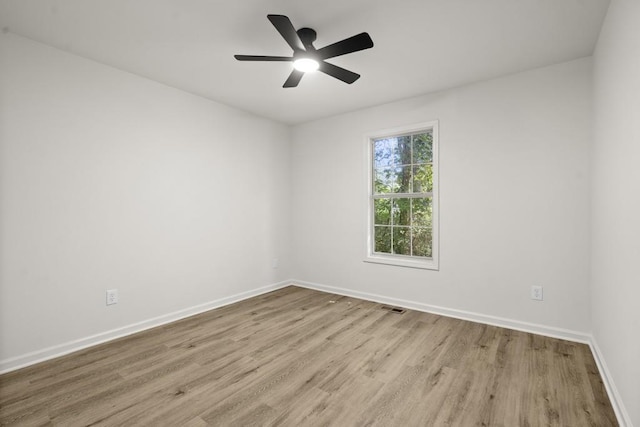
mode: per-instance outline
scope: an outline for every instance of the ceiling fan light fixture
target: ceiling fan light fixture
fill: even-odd
[[[297,59],[293,62],[293,67],[297,70],[303,72],[312,72],[318,70],[320,64],[317,60],[310,58],[306,57]]]
[[[260,61],[293,62],[293,69],[282,88],[290,88],[297,87],[304,74],[308,72],[319,71],[348,84],[353,83],[360,78],[358,74],[325,61],[327,59],[371,48],[374,44],[368,33],[364,32],[318,49],[313,46],[317,34],[313,29],[306,27],[296,30],[288,17],[284,15],[270,14],[266,16],[293,51],[293,56],[237,55],[233,56],[240,61]]]

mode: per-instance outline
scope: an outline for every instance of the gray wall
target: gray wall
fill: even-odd
[[[0,107],[0,361],[111,331],[113,335],[124,327],[270,285],[289,278],[289,129],[284,126],[7,33],[1,36]],[[105,306],[105,289],[118,288],[120,304]],[[272,258],[280,258],[279,269],[272,269]]]
[[[640,426],[640,282],[639,278],[640,244],[640,9],[640,2],[627,0],[614,0],[611,4],[600,37],[594,57],[594,132],[591,161],[591,207],[592,214],[591,237],[592,328],[595,339],[605,360],[611,377],[634,425]]]

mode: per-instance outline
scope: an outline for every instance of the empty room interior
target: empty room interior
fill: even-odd
[[[400,0],[396,2],[259,0],[238,1],[0,0],[0,425],[95,425],[204,426],[209,425],[640,426],[640,8],[636,0]]]

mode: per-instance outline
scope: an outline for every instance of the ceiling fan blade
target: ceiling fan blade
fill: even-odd
[[[234,55],[235,59],[242,61],[292,61],[293,59],[292,57],[272,56],[250,55]]]
[[[294,51],[303,51],[305,50],[304,46],[291,22],[287,16],[281,15],[267,15],[267,17],[281,35],[289,45]]]
[[[304,72],[297,70],[294,69],[284,84],[283,87],[284,88],[296,87],[299,83],[301,79],[304,74]]]
[[[326,59],[366,49],[373,47],[373,42],[368,33],[364,32],[324,47],[315,51],[321,59]]]
[[[345,69],[329,63],[322,61],[320,63],[319,70],[325,73],[346,83],[350,84],[354,82],[360,78],[360,75]]]

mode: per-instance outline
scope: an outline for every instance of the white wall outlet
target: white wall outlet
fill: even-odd
[[[541,286],[532,286],[531,289],[531,299],[536,300],[542,301],[543,299],[543,287]]]
[[[118,302],[118,290],[116,289],[106,290],[106,305],[110,305],[117,304]]]
[[[273,258],[272,263],[272,267],[273,269],[277,269],[279,265],[279,259],[277,258]]]

